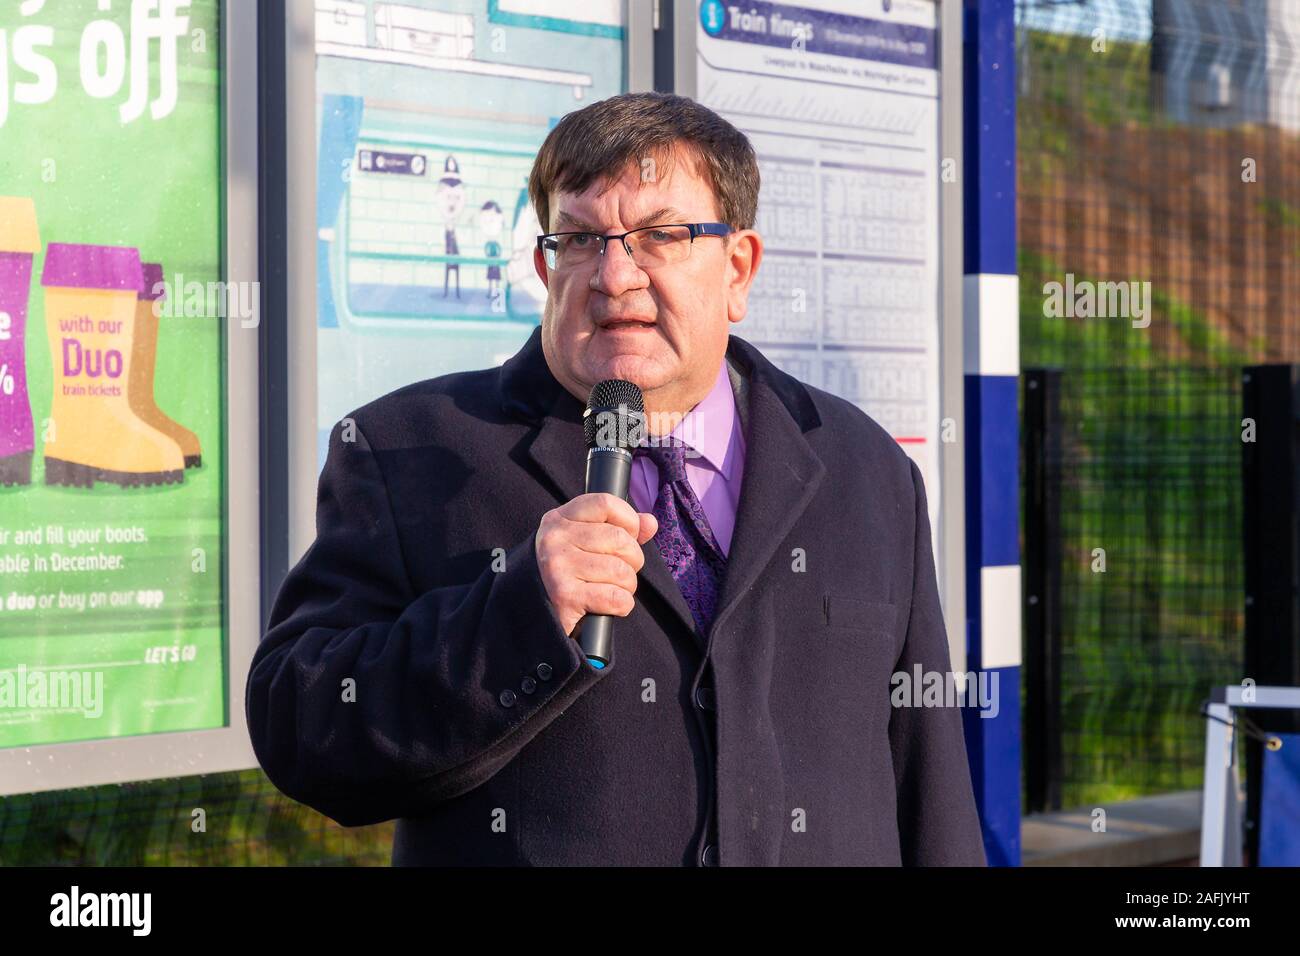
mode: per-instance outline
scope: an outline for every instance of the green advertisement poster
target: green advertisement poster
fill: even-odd
[[[0,0],[0,748],[220,727],[226,723],[225,635],[224,340],[229,324],[249,314],[250,289],[227,289],[223,282],[223,150],[221,2],[205,0]]]

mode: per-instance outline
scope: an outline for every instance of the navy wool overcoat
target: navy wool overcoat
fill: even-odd
[[[584,491],[583,406],[551,375],[537,331],[501,368],[450,374],[399,389],[358,409],[333,428],[318,493],[316,540],[283,582],[247,679],[246,711],[254,749],[269,778],[287,795],[350,827],[395,819],[394,865],[984,865],[985,858],[957,707],[891,707],[891,675],[950,671],[921,474],[888,434],[852,403],[792,379],[743,339],[731,336],[726,358],[747,442],[737,523],[713,626],[703,639],[655,544],[648,541],[632,613],[615,621],[612,664],[596,671],[558,625],[540,577],[533,539],[542,515]]]

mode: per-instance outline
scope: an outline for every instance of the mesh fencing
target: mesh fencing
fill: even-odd
[[[1202,781],[1204,728],[1199,710],[1211,687],[1241,680],[1244,615],[1241,533],[1241,432],[1230,427],[1240,416],[1240,371],[1189,367],[1173,369],[1074,369],[1061,372],[1055,425],[1060,434],[1042,468],[1055,487],[1059,541],[1059,768],[1055,789],[1066,807],[1199,787]]]
[[[1072,806],[1201,786],[1204,727],[1198,711],[1211,686],[1241,681],[1244,650],[1241,376],[1243,365],[1297,361],[1300,197],[1300,102],[1292,92],[1300,75],[1300,4],[1268,4],[1251,0],[1175,0],[1054,3],[1017,2],[1018,216],[1022,367],[1059,369],[1059,460],[1045,463],[1059,488],[1060,569],[1060,804]]]

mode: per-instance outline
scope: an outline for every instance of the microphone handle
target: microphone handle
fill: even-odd
[[[604,492],[626,500],[633,456],[629,449],[596,446],[589,449],[586,473],[586,493]],[[580,648],[593,668],[603,669],[611,661],[613,616],[598,614],[588,614],[581,620]]]

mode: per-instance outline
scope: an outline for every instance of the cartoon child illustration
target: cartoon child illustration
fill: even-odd
[[[444,174],[440,179],[438,190],[438,202],[441,210],[445,228],[445,254],[450,257],[458,256],[460,252],[455,232],[455,226],[460,215],[464,208],[466,200],[464,187],[461,179],[459,166],[454,156],[448,155],[445,161]],[[449,261],[444,264],[444,289],[443,298],[447,298],[451,270],[455,270],[456,278],[456,298],[460,299],[459,286],[459,262]]]
[[[498,240],[504,229],[504,215],[498,203],[489,199],[481,208],[478,220],[478,228],[486,238],[484,253],[486,258],[500,258],[503,248]],[[488,299],[494,303],[497,299],[501,276],[500,266],[496,264],[487,265]]]

